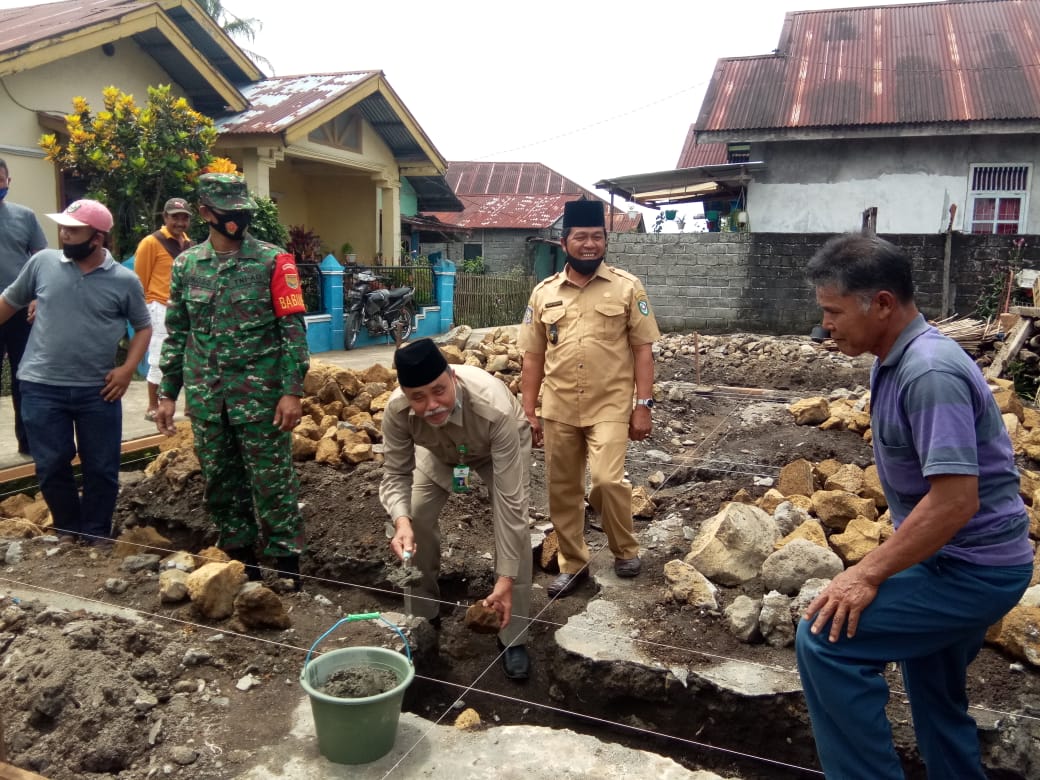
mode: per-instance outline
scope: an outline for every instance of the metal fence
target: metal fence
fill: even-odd
[[[458,273],[455,282],[454,309],[454,320],[457,325],[466,325],[477,328],[514,325],[519,323],[537,280],[533,276],[489,275]]]
[[[318,265],[311,263],[298,263],[297,267],[300,279],[301,289],[306,307],[307,313],[324,313],[322,290],[322,276]]]
[[[354,277],[357,273],[366,272],[376,276],[379,281],[371,289],[390,288],[409,286],[415,291],[413,295],[416,306],[431,306],[437,304],[433,270],[431,265],[423,265],[389,266],[364,266],[352,265],[344,267],[344,296],[348,294],[354,283]]]

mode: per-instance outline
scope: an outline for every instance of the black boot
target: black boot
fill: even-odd
[[[262,575],[256,554],[254,550],[250,548],[234,548],[223,551],[230,557],[242,563],[245,567],[245,572],[249,581],[262,581]]]

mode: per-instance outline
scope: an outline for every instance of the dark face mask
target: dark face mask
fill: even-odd
[[[603,257],[593,260],[582,260],[574,258],[568,254],[567,259],[568,264],[579,274],[583,276],[588,276],[594,274],[599,266],[603,261]]]
[[[9,188],[7,187],[2,187],[4,188],[0,188],[0,201],[4,200],[9,192]]]
[[[210,223],[217,232],[234,241],[241,241],[252,219],[252,212],[247,210],[226,211],[220,212],[210,209],[217,221],[216,223]]]
[[[63,243],[62,248],[63,254],[72,261],[82,261],[88,258],[94,252],[95,248],[92,243],[93,236],[87,240],[78,244]]]

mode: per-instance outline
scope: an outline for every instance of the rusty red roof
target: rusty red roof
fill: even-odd
[[[691,125],[676,167],[678,169],[724,164],[728,163],[727,143],[696,143],[696,133]]]
[[[155,4],[154,2],[139,2],[135,0],[68,0],[64,2],[32,5],[18,8],[0,9],[0,55],[8,55],[27,48],[41,40],[55,38],[102,22],[114,20],[127,13]]]
[[[698,132],[768,129],[1034,119],[1040,115],[1040,0],[961,0],[953,1],[787,13],[777,49],[773,55],[719,59],[694,129]]]
[[[242,92],[250,102],[250,107],[241,113],[216,121],[220,132],[230,134],[261,133],[280,133],[298,121],[327,106],[329,102],[342,96],[367,79],[380,76],[381,71],[358,71],[341,73],[272,77],[243,87]]]
[[[547,229],[560,219],[566,202],[583,197],[600,200],[595,194],[540,163],[526,162],[449,162],[445,178],[465,207],[464,212],[451,214],[437,212],[436,217],[470,228],[529,229]]]

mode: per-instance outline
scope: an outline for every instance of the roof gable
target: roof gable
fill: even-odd
[[[960,122],[1034,120],[1040,117],[1040,60],[1036,42],[1040,34],[1040,0],[963,0],[917,4],[788,13],[777,49],[773,55],[719,59],[693,130],[698,133],[746,130],[897,125]]]
[[[447,180],[458,195],[513,195],[528,196],[583,195],[595,197],[592,193],[541,163],[524,162],[450,162],[446,176]]]
[[[0,77],[42,66],[96,47],[128,38],[133,40],[167,72],[200,111],[216,115],[230,107],[237,111],[247,105],[237,87],[262,76],[256,67],[194,0],[67,0],[62,2],[0,10]]]

